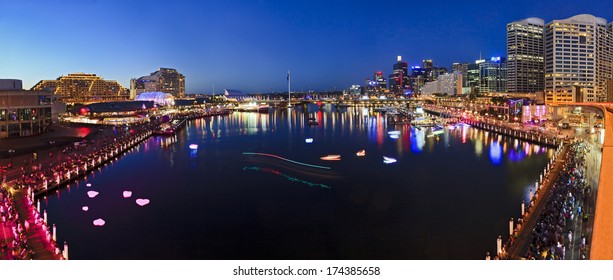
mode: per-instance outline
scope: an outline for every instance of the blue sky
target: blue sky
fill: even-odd
[[[435,66],[449,67],[453,62],[473,61],[479,57],[505,56],[506,23],[530,17],[540,17],[546,22],[585,13],[613,20],[613,4],[608,1],[528,1],[524,0],[508,1],[477,0],[471,1],[340,1],[333,0],[259,1],[255,0],[189,1],[74,0],[20,1],[0,0],[0,78],[15,78],[24,80],[24,87],[29,88],[42,79],[54,79],[67,73],[80,72],[95,73],[106,79],[116,80],[128,88],[130,78],[147,75],[160,67],[174,68],[185,75],[187,93],[211,93],[214,84],[216,92],[229,88],[250,92],[285,91],[287,70],[292,71],[292,90],[324,90],[348,88],[352,84],[361,84],[376,71],[383,71],[387,77],[398,54],[411,65],[419,65],[422,59],[433,59]]]

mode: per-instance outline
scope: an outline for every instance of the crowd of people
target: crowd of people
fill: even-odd
[[[141,125],[122,132],[114,131],[114,135],[102,137],[95,142],[91,141],[86,145],[71,145],[64,147],[59,154],[49,153],[49,158],[45,161],[39,159],[36,153],[20,167],[19,174],[13,178],[7,179],[5,174],[0,189],[0,229],[6,229],[0,241],[0,259],[32,259],[35,252],[28,247],[27,232],[35,227],[41,228],[46,235],[46,241],[55,254],[59,255],[59,248],[51,238],[48,226],[33,204],[31,193],[39,194],[55,188],[86,173],[91,169],[118,155],[129,147],[150,134],[151,129],[150,125]],[[33,221],[36,225],[29,224],[27,217],[20,217],[17,210],[15,198],[11,194],[10,189],[30,193],[26,197],[27,211],[32,211]]]
[[[0,188],[0,228],[3,232],[3,237],[0,241],[0,259],[6,259],[10,260],[21,259],[31,259],[33,255],[33,251],[29,248],[25,232],[30,228],[26,221],[25,225],[19,218],[19,215],[14,204],[11,193],[4,188]]]
[[[581,258],[586,258],[586,235],[579,238],[573,234],[573,226],[576,219],[581,219],[585,214],[584,203],[584,199],[590,191],[590,187],[585,185],[585,155],[587,151],[585,144],[581,141],[575,141],[569,147],[570,150],[558,178],[549,190],[551,194],[542,211],[538,221],[532,231],[532,239],[526,257],[528,259],[545,259],[552,260],[567,259],[567,249],[573,249],[574,246],[580,246]]]

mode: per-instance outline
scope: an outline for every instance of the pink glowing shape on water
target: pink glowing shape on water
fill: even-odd
[[[99,218],[99,219],[94,220],[93,222],[94,226],[101,226],[105,225],[105,221],[104,220]]]
[[[87,183],[86,185],[87,187],[91,187],[93,185],[91,183]]]
[[[130,191],[123,191],[123,196],[124,198],[128,198],[132,196],[132,192]]]
[[[83,206],[82,209],[84,211],[88,211],[89,209],[89,207],[87,206]]]
[[[138,198],[140,199],[136,199],[136,203],[140,206],[144,206],[150,203],[150,200],[148,199],[144,199]]]
[[[92,198],[96,197],[99,193],[95,191],[88,191],[87,193],[90,198]]]

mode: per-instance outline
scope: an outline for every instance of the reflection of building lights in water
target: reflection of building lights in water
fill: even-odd
[[[296,178],[273,169],[268,168],[252,167],[243,167],[244,172],[245,171],[259,171],[273,174],[278,175],[285,178],[290,181],[295,182],[301,183],[307,185],[311,187],[318,187],[328,189],[330,189],[330,186],[324,184],[312,182]]]
[[[502,158],[502,154],[503,154],[501,145],[497,142],[493,142],[490,147],[490,159],[493,164],[497,165],[501,163]]]
[[[422,151],[425,144],[425,135],[424,130],[426,129],[417,129],[413,127],[411,128],[413,137],[411,137],[410,141],[411,151],[415,153],[419,153]]]

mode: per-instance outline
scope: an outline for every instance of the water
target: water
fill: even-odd
[[[49,222],[57,224],[59,242],[68,241],[71,259],[199,259],[452,259],[483,259],[486,251],[494,253],[497,235],[508,238],[508,220],[519,216],[522,198],[527,201],[529,191],[552,154],[550,150],[489,132],[467,127],[447,129],[436,139],[426,127],[420,130],[406,126],[387,126],[385,117],[364,108],[336,108],[328,106],[320,110],[314,106],[292,110],[275,110],[268,114],[242,113],[192,121],[174,137],[154,137],[107,166],[51,196],[42,204],[49,214]],[[320,157],[331,154],[341,155],[341,161],[322,161]],[[306,126],[308,117],[318,117],[319,126]],[[140,207],[134,201],[138,198],[150,199],[150,204]],[[104,227],[94,227],[92,221],[99,218],[106,220]],[[401,134],[395,140],[386,132],[397,129]],[[101,193],[94,199],[86,195],[90,189]],[[383,156],[397,159],[396,163],[384,164]],[[134,192],[131,198],[122,198],[124,189]],[[357,157],[356,151],[366,150],[366,157]],[[198,150],[189,150],[189,144],[199,144]],[[313,138],[313,143],[306,143],[305,138]],[[90,211],[83,211],[81,206],[88,206]],[[242,153],[265,153],[269,156]],[[299,163],[321,166],[306,166]]]

